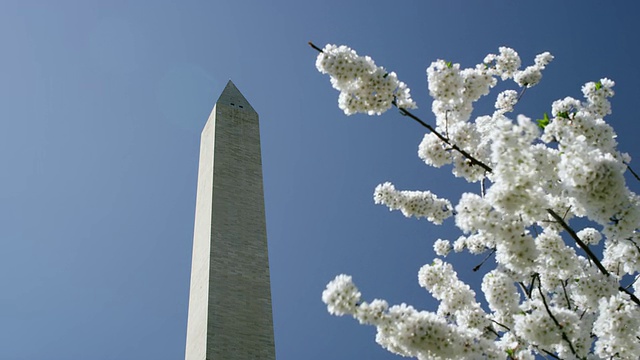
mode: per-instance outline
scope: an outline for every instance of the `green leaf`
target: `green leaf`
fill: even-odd
[[[602,83],[599,81],[595,83],[595,87],[597,91],[598,90],[602,88]]]
[[[452,68],[453,65],[451,61],[448,61],[446,64],[446,65],[448,68]]]
[[[539,127],[544,130],[546,126],[550,123],[550,120],[547,113],[544,113],[543,119],[538,119],[536,120]]]
[[[569,113],[565,111],[566,112],[561,112],[557,114],[558,117],[566,119],[569,119]]]
[[[513,358],[515,354],[515,353],[514,349],[507,349],[506,352],[507,353],[509,357]]]

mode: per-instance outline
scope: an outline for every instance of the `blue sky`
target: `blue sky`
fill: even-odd
[[[570,95],[579,98],[581,84],[607,76],[617,82],[610,123],[617,129],[622,150],[640,157],[637,138],[640,24],[636,19],[640,6],[633,2],[571,1],[320,1],[158,1],[4,1],[0,15],[0,242],[0,360],[45,359],[181,359],[184,353],[199,140],[200,131],[226,82],[231,78],[260,115],[264,180],[277,359],[396,359],[374,343],[374,329],[360,326],[353,319],[330,317],[319,297],[327,282],[340,273],[351,273],[367,299],[384,298],[391,303],[407,302],[421,309],[435,309],[435,302],[417,283],[417,269],[434,258],[432,242],[440,237],[454,239],[458,236],[451,220],[439,227],[394,213],[373,204],[372,193],[378,182],[393,181],[399,189],[429,189],[456,202],[462,190],[477,191],[443,170],[428,169],[415,154],[424,130],[392,111],[380,117],[346,116],[337,108],[337,93],[315,68],[315,53],[306,42],[348,44],[363,55],[369,55],[409,85],[424,120],[431,119],[425,68],[439,57],[471,67],[502,45],[514,47],[528,65],[539,52],[550,51],[556,58],[545,71],[542,83],[528,92],[515,110],[534,117],[550,110],[551,101]],[[481,275],[469,271],[481,258],[453,256],[465,279],[476,284]],[[478,116],[491,110],[495,94],[479,106]]]

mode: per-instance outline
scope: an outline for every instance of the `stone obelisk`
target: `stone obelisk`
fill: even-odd
[[[275,356],[264,202],[258,114],[230,80],[216,103],[201,135],[201,143],[197,190],[190,293],[186,345],[186,360],[274,360]]]

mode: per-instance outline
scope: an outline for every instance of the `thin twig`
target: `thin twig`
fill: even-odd
[[[519,101],[522,97],[526,91],[527,87],[525,86],[524,86],[517,98],[516,101],[516,103],[519,102]]]
[[[567,308],[570,309],[571,309],[571,303],[566,290],[566,286],[565,281],[561,281],[562,286],[566,302],[567,302]]]
[[[565,340],[568,344],[572,353],[577,357],[579,357],[578,356],[574,348],[572,343],[564,331],[562,326],[555,317],[551,311],[546,301],[546,299],[543,293],[539,281],[539,283],[537,287],[539,292],[542,299],[542,301],[547,312],[553,321],[556,325],[561,331],[563,340]]]
[[[625,287],[625,289],[629,289],[640,277],[640,275],[637,275],[634,280],[634,281],[630,283],[630,284]]]
[[[544,349],[539,349],[548,355],[556,359],[562,360],[561,359],[561,358],[554,354]]]
[[[628,163],[624,162],[623,162],[626,166],[627,168],[638,181],[640,181],[640,176],[632,169]]]
[[[528,291],[526,285],[522,282],[521,281],[517,283],[519,284],[522,291],[529,300],[531,298],[531,294]]]
[[[583,311],[580,317],[580,320],[582,320],[584,316],[587,312],[587,309],[583,310]],[[576,309],[577,311],[577,306]]]
[[[634,242],[632,238],[628,238],[624,239],[632,243],[638,252],[639,254],[640,252],[640,247],[635,241]]]
[[[314,49],[321,53],[324,51],[318,47],[310,41],[307,43]]]
[[[508,331],[511,331],[511,329],[505,325],[496,321],[492,319],[488,319],[492,322],[504,328]]]
[[[640,306],[640,299],[639,299],[632,293],[627,289],[621,286],[619,286],[619,290],[627,294],[633,302]]]
[[[489,258],[491,256],[496,252],[496,251],[495,247],[479,264],[472,269],[474,272],[479,270],[480,268]]]
[[[535,273],[532,277],[531,283],[528,290],[529,297],[531,298],[533,289],[535,282],[536,278],[538,278],[539,274]]]
[[[500,334],[498,334],[498,332],[489,326],[486,326],[485,329],[494,334],[499,338],[500,338]]]

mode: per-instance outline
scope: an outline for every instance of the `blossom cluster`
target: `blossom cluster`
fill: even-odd
[[[485,255],[495,265],[483,277],[481,289],[488,306],[483,306],[472,288],[459,279],[452,265],[439,258],[419,269],[418,282],[441,304],[436,312],[419,311],[405,304],[389,306],[385,300],[364,301],[349,276],[340,275],[327,286],[322,298],[333,315],[351,315],[364,324],[377,326],[376,341],[391,352],[421,359],[501,358],[532,359],[541,354],[566,359],[640,359],[640,301],[635,294],[640,284],[640,254],[640,197],[628,188],[624,176],[631,158],[617,150],[616,133],[604,118],[610,114],[614,82],[606,78],[582,86],[583,100],[567,97],[553,102],[550,113],[537,120],[521,115],[510,118],[527,89],[539,83],[553,56],[547,52],[536,55],[533,65],[521,69],[522,62],[516,50],[501,46],[497,54],[488,54],[481,63],[469,68],[443,60],[436,60],[425,70],[435,123],[418,147],[418,156],[427,164],[436,168],[451,164],[453,175],[481,185],[480,194],[464,192],[455,206],[428,191],[399,191],[389,182],[378,185],[374,192],[374,202],[402,212],[407,217],[425,218],[438,226],[451,216],[462,234],[455,240],[438,239],[434,244],[434,252],[441,257],[450,256],[451,251]],[[328,45],[318,57],[318,70],[331,75],[332,84],[355,103],[367,98],[364,94],[400,99],[406,87],[402,82],[382,88],[367,85],[377,68],[369,58],[360,58],[350,48]],[[504,90],[496,96],[494,113],[473,117],[474,104],[489,92],[499,81],[512,80],[521,90]],[[340,105],[347,112],[382,113],[368,105]],[[576,223],[587,226],[573,230]],[[492,266],[483,260],[482,267]]]
[[[500,349],[490,340],[486,338],[477,338],[473,335],[478,332],[476,328],[485,324],[487,320],[478,305],[476,313],[471,313],[464,310],[462,305],[456,307],[461,309],[458,313],[461,322],[466,321],[465,325],[475,330],[471,332],[454,326],[441,316],[425,311],[418,311],[411,306],[404,304],[389,306],[385,300],[376,299],[369,303],[363,301],[356,304],[352,301],[360,298],[360,293],[348,276],[344,275],[339,275],[327,285],[327,289],[323,293],[323,300],[327,305],[330,312],[336,315],[351,315],[362,324],[377,326],[376,342],[390,351],[400,355],[415,357],[419,359],[454,359],[475,357],[479,354],[484,354],[491,359],[499,359]],[[444,283],[432,284],[441,288],[437,292],[444,292],[448,284]],[[473,301],[463,290],[459,295],[461,299]]]
[[[387,182],[377,186],[374,192],[374,200],[376,204],[382,204],[387,206],[391,210],[400,210],[407,217],[414,217],[419,218],[423,217],[436,224],[441,224],[444,220],[452,215],[452,205],[448,200],[439,198],[435,195],[428,191],[397,191],[392,183]]]
[[[391,107],[394,100],[399,108],[416,108],[415,102],[411,99],[410,90],[405,83],[398,80],[397,75],[393,72],[388,72],[382,67],[378,67],[370,57],[358,56],[355,51],[345,46],[327,45],[317,57],[316,66],[318,70],[331,76],[331,83],[334,88],[340,91],[339,100],[339,107],[348,115],[359,113],[375,114],[380,115]]]

